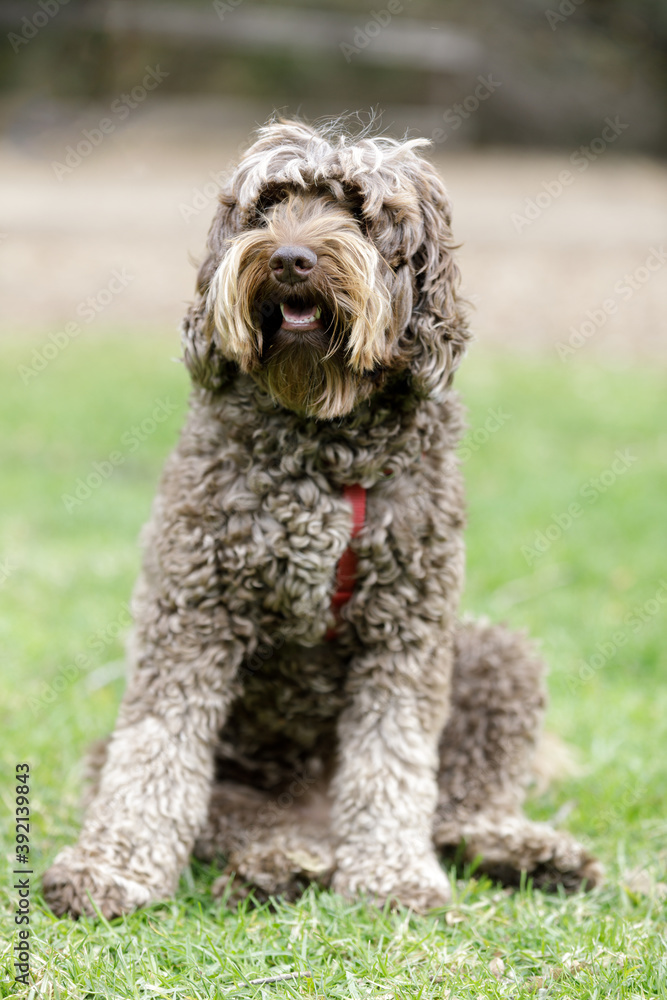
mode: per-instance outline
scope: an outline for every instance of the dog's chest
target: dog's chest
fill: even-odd
[[[258,610],[263,630],[279,629],[282,641],[295,639],[306,644],[319,642],[331,623],[331,599],[335,584],[336,567],[350,540],[352,521],[350,506],[340,492],[330,487],[323,477],[293,477],[267,472],[263,475],[251,475],[236,484],[229,515],[220,539],[219,565],[234,602],[241,611],[244,604],[255,619]]]

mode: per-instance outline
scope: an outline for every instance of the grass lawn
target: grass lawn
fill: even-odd
[[[13,984],[12,932],[19,891],[11,887],[14,862],[14,773],[17,762],[30,765],[32,996],[91,998],[325,997],[329,998],[656,997],[667,995],[667,819],[667,681],[664,674],[667,607],[665,516],[667,497],[667,407],[664,372],[647,369],[604,370],[583,362],[508,361],[472,351],[459,381],[469,407],[471,430],[464,454],[470,504],[466,610],[530,628],[551,663],[549,728],[574,746],[581,767],[529,804],[534,818],[559,817],[603,859],[609,883],[596,893],[568,898],[531,891],[507,892],[468,871],[459,873],[452,907],[427,919],[347,904],[332,893],[310,890],[298,904],[230,911],[212,902],[208,890],[216,872],[196,865],[184,874],[177,898],[113,923],[57,920],[42,906],[38,877],[59,847],[74,840],[79,824],[80,758],[86,744],[111,729],[122,690],[122,639],[126,603],[138,567],[137,532],[146,518],[163,459],[177,436],[188,392],[185,371],[169,359],[177,350],[175,340],[97,335],[73,342],[25,385],[18,370],[45,341],[0,341],[0,411],[3,423],[0,546],[2,725],[0,739],[8,820],[2,833],[6,867],[0,892],[3,915],[3,998],[27,993]],[[311,975],[253,986],[251,980],[291,972]]]

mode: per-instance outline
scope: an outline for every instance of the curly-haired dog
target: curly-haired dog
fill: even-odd
[[[542,666],[523,639],[497,626],[456,623],[463,576],[463,490],[455,451],[462,429],[461,406],[450,385],[469,336],[456,288],[448,196],[435,169],[417,153],[425,141],[326,133],[294,121],[265,126],[222,192],[193,304],[183,324],[184,359],[195,383],[187,425],[169,461],[145,536],[145,565],[135,593],[130,675],[115,731],[100,757],[96,790],[77,846],[63,849],[44,878],[45,895],[54,912],[118,914],[172,894],[189,856],[227,855],[230,870],[265,893],[294,893],[311,877],[350,897],[360,891],[422,911],[447,903],[451,890],[435,851],[465,844],[464,855],[509,882],[525,871],[541,885],[597,883],[600,867],[572,837],[525,818],[520,808],[544,701]]]

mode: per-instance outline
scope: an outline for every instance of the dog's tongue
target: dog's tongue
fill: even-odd
[[[311,304],[300,308],[288,305],[287,303],[282,303],[281,308],[283,317],[288,323],[299,324],[304,324],[312,322],[319,318],[320,309]]]

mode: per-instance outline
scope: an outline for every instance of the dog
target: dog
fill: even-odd
[[[420,150],[429,143],[276,120],[261,128],[220,194],[195,295],[182,326],[183,358],[194,384],[187,424],[165,470],[144,540],[144,566],[134,594],[128,682],[114,733],[95,755],[93,792],[77,847],[63,848],[42,880],[45,897],[54,913],[118,915],[172,895],[189,856],[228,859],[216,891],[293,898],[313,879],[351,899],[362,893],[379,905],[389,902],[423,912],[446,905],[452,896],[441,858],[454,852],[511,885],[527,874],[537,886],[594,887],[602,877],[600,864],[570,835],[524,817],[522,805],[545,704],[544,666],[525,637],[492,624],[458,621],[464,570],[464,492],[455,450],[465,424],[452,380],[470,337],[460,296],[448,197],[439,175]]]

